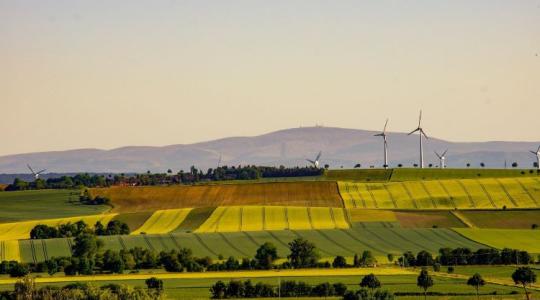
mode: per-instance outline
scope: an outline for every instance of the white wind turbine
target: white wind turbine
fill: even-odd
[[[536,155],[537,161],[537,168],[540,169],[540,145],[536,151],[533,150],[529,152],[533,153],[532,154]]]
[[[319,160],[322,154],[322,153],[320,150],[319,152],[315,159],[314,160],[306,159],[309,163],[310,162],[315,168],[319,168]]]
[[[411,131],[408,135],[410,135],[418,131],[419,132],[419,136],[420,156],[420,168],[423,168],[424,166],[423,151],[423,143],[422,134],[427,140],[428,138],[428,137],[425,133],[422,127],[421,126],[422,112],[420,109],[419,121],[418,126],[415,130]]]
[[[30,170],[33,175],[35,180],[39,179],[40,174],[44,172],[45,171],[47,170],[45,169],[41,170],[37,172],[34,172],[34,171],[28,163],[27,165],[28,169]]]
[[[387,139],[386,130],[389,119],[387,119],[382,132],[378,134],[373,135],[376,136],[380,136],[383,138],[384,148],[384,164],[383,166],[386,170],[388,167],[388,156]]]
[[[445,156],[448,150],[447,148],[442,154],[439,154],[435,151],[434,151],[436,155],[439,159],[439,166],[441,169],[446,168],[446,166],[445,162],[446,156]]]

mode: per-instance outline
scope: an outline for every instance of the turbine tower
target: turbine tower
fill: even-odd
[[[320,150],[319,152],[315,159],[314,160],[306,159],[309,163],[310,162],[315,168],[319,168],[319,160],[322,154],[322,153]]]
[[[533,153],[532,154],[536,155],[537,161],[537,167],[540,171],[540,145],[536,151],[533,150],[529,152]]]
[[[441,169],[446,168],[445,160],[446,158],[445,156],[448,150],[447,148],[440,156],[436,151],[434,151],[436,155],[439,159],[439,166]]]
[[[28,169],[29,169],[34,177],[35,180],[39,179],[40,174],[44,172],[45,171],[47,170],[45,169],[41,170],[37,172],[34,172],[34,171],[28,163],[27,165]]]
[[[419,145],[420,155],[420,159],[419,164],[420,162],[420,168],[423,168],[424,166],[423,151],[423,143],[422,134],[427,140],[428,138],[423,129],[421,126],[422,115],[422,111],[420,109],[419,121],[418,126],[415,130],[411,131],[408,135],[410,135],[418,131],[419,133]]]
[[[385,124],[382,132],[378,134],[373,135],[376,136],[380,136],[383,138],[384,148],[384,164],[383,166],[386,170],[388,167],[388,163],[387,140],[386,130],[389,119],[386,119],[386,123]]]

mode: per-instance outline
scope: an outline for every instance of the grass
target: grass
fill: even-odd
[[[524,250],[533,253],[540,254],[540,230],[530,230],[508,229],[487,229],[465,228],[455,228],[454,230],[459,233],[468,238],[492,247],[501,249],[504,248],[510,248]]]
[[[396,214],[392,211],[388,210],[358,209],[352,208],[348,210],[350,217],[351,222],[397,222]]]
[[[537,176],[540,174],[536,169],[493,169],[463,168],[459,169],[449,168],[444,169],[432,168],[418,169],[420,168],[397,168],[392,171],[391,181],[429,180],[452,179],[463,179],[486,178],[486,177],[493,178]]]
[[[50,218],[59,218],[86,215],[93,215],[103,213],[111,208],[107,206],[97,205],[86,205],[80,204],[78,200],[79,190],[34,190],[32,191],[20,191],[0,192],[0,223]]]
[[[113,220],[117,220],[126,223],[132,231],[141,227],[148,219],[154,213],[150,212],[136,212],[134,213],[125,213],[116,215],[113,219]]]
[[[73,217],[66,218],[50,219],[36,220],[20,222],[8,223],[0,224],[0,240],[9,240],[26,239],[30,238],[30,233],[33,228],[38,224],[42,224],[55,227],[61,224],[74,223],[81,220],[88,224],[92,228],[99,220],[102,224],[106,224],[116,216],[116,214],[102,214],[100,215],[93,215]]]
[[[195,232],[229,232],[246,231],[279,230],[287,229],[294,230],[329,229],[339,228],[344,229],[350,227],[344,210],[340,208],[318,207],[258,206],[229,206],[225,207],[218,207],[210,216]]]
[[[483,209],[522,208],[539,208],[540,190],[540,181],[530,177],[528,178],[505,178],[457,179],[447,180],[413,181],[380,183],[338,182],[339,191],[342,197],[345,207],[350,208],[385,209],[422,209],[426,210],[441,209],[445,210],[456,209]]]
[[[276,205],[299,206],[342,207],[342,201],[335,182],[323,181],[305,181],[301,182],[260,183],[248,184],[226,184],[222,185],[168,186],[126,187],[118,187],[91,189],[92,195],[101,195],[110,198],[114,206],[114,211],[121,212],[148,211],[176,208],[190,207],[209,207],[235,205]]]
[[[212,214],[216,208],[214,207],[204,207],[200,208],[195,208],[191,210],[184,220],[173,232],[190,232],[200,227]]]
[[[142,226],[132,232],[131,234],[138,234],[142,233],[149,234],[156,234],[167,233],[172,231],[176,229],[184,220],[191,210],[190,208],[182,208],[184,209],[179,209],[159,210],[153,213],[146,221]]]
[[[375,182],[388,181],[392,174],[393,169],[348,169],[344,170],[327,170],[324,175],[326,179],[339,181],[344,180],[358,181],[367,182]]]
[[[475,227],[486,228],[513,229],[531,229],[532,224],[536,224],[540,226],[540,210],[502,210],[500,211],[465,211],[459,212],[462,214],[473,223]]]
[[[420,293],[421,291],[416,285],[416,273],[411,274],[407,271],[397,271],[378,268],[374,269],[364,268],[366,269],[353,269],[354,273],[344,273],[340,270],[297,270],[293,276],[287,271],[276,272],[271,270],[269,275],[267,271],[203,273],[137,274],[115,275],[99,275],[91,277],[45,277],[37,279],[37,286],[50,285],[62,286],[74,282],[80,282],[87,278],[95,285],[103,285],[113,283],[144,287],[144,279],[155,276],[163,279],[165,292],[168,298],[177,299],[208,299],[210,295],[209,288],[218,280],[227,281],[231,279],[244,280],[250,279],[254,282],[261,282],[277,286],[279,281],[291,280],[300,281],[313,285],[325,282],[335,283],[340,282],[346,284],[349,290],[355,290],[359,288],[359,283],[363,275],[374,273],[381,282],[382,288],[394,292],[405,292]],[[434,277],[434,286],[429,290],[432,292],[474,294],[474,289],[466,284],[465,279],[453,278]],[[487,283],[479,292],[486,294],[495,292],[499,295],[504,295],[505,299],[510,299],[508,295],[513,291],[522,292],[520,288],[491,284]],[[13,289],[13,279],[0,279],[0,290]],[[476,299],[474,295],[454,297],[450,299]],[[396,299],[418,299],[418,295],[410,298],[398,297]],[[434,296],[429,299],[447,299],[446,297]],[[484,299],[500,299],[499,296],[491,296]],[[292,298],[296,299],[315,299],[313,298]],[[387,274],[390,270],[393,274]]]
[[[405,228],[429,228],[436,227],[440,228],[463,227],[467,226],[464,224],[449,211],[417,211],[419,212],[411,211],[398,211],[394,213],[396,217],[401,226]]]
[[[181,233],[153,235],[149,234],[99,237],[104,241],[104,249],[120,250],[126,248],[140,247],[157,251],[166,251],[180,247],[190,248],[197,257],[209,256],[216,260],[219,256],[227,257],[231,256],[239,258],[253,257],[258,247],[265,242],[270,242],[276,246],[280,257],[285,257],[289,254],[288,243],[297,237],[302,237],[314,243],[319,250],[322,257],[333,259],[337,254],[349,258],[366,250],[371,250],[381,263],[387,262],[387,254],[399,255],[406,251],[417,252],[421,250],[426,250],[436,254],[441,247],[467,247],[473,249],[481,248],[485,246],[464,237],[451,230],[424,228],[406,229],[395,227],[373,226],[345,229],[261,231],[200,233]],[[46,257],[69,255],[70,251],[68,239],[50,239],[46,240],[29,240],[19,241],[20,247],[20,257],[23,262],[32,262],[42,260]]]

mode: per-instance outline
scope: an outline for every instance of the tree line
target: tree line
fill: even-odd
[[[93,229],[88,226],[84,221],[81,220],[74,223],[61,224],[57,226],[50,226],[43,224],[36,225],[30,232],[30,239],[41,239],[62,238],[77,237],[83,234],[94,234],[99,236],[112,235],[126,235],[130,233],[130,227],[125,223],[118,220],[112,220],[107,223],[105,227],[100,221],[96,222]]]
[[[297,167],[289,168],[282,166],[278,167],[260,166],[222,166],[215,168],[209,168],[205,172],[192,166],[189,171],[181,170],[174,175],[170,168],[166,173],[152,173],[149,171],[145,173],[126,175],[127,174],[91,175],[86,173],[73,176],[64,176],[57,178],[51,178],[44,180],[39,178],[31,182],[24,181],[18,178],[14,179],[13,183],[6,187],[5,191],[33,190],[38,189],[80,189],[86,187],[106,187],[116,185],[128,185],[135,186],[182,184],[191,184],[205,182],[235,180],[255,180],[263,178],[292,177],[321,176],[324,172],[324,169],[312,167]]]

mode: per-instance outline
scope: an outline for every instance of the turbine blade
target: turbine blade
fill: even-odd
[[[378,133],[380,134],[376,134],[373,136],[384,136],[384,134],[382,133]]]
[[[28,169],[32,172],[32,174],[36,175],[34,174],[36,174],[29,164],[27,164]]]
[[[440,156],[435,150],[434,152],[439,159],[441,158],[441,154]]]
[[[421,125],[422,115],[422,110],[420,110],[419,120],[419,124],[418,126],[420,129]]]
[[[540,145],[537,150],[537,152],[540,152]]]
[[[420,133],[423,134],[426,139],[430,139],[429,138],[426,134],[423,129],[420,129]]]
[[[407,134],[410,135],[420,130],[420,128],[418,128],[414,130]]]
[[[322,151],[320,151],[317,156],[315,160],[316,161],[318,161],[320,158],[322,154]]]
[[[45,169],[39,171],[35,174],[40,174],[45,171],[47,170]]]
[[[388,123],[389,119],[387,118],[384,126],[383,133],[387,132],[386,131],[386,130]]]
[[[529,152],[535,155],[537,155],[537,152],[533,151],[531,151]]]
[[[309,159],[306,159],[307,161],[313,164],[316,162]]]
[[[448,149],[447,149],[443,152],[442,156],[445,156],[448,151]]]

